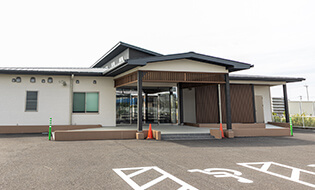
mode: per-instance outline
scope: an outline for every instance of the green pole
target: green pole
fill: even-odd
[[[49,132],[49,140],[51,140],[51,128],[52,122],[52,118],[50,118]]]
[[[292,122],[292,118],[290,116],[290,126],[291,136],[293,136],[293,131]]]

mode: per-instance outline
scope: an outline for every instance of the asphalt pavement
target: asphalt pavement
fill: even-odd
[[[159,189],[216,189],[315,189],[315,131],[296,129],[293,137],[259,137],[196,141],[166,141],[144,140],[110,140],[88,141],[49,141],[46,135],[0,135],[0,189],[59,189],[134,189],[138,188]]]

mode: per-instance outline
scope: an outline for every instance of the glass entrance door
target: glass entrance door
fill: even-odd
[[[171,123],[171,103],[170,94],[168,93],[162,93],[164,94],[159,94],[159,123]]]
[[[149,101],[145,104],[148,106],[146,110],[147,111],[146,116],[147,117],[146,120],[147,123],[158,123],[158,96],[154,95],[154,96],[147,95],[147,100],[144,101]]]
[[[143,121],[147,123],[156,123],[160,124],[167,123],[177,123],[177,100],[176,95],[171,91],[162,91],[152,94],[143,95],[144,104],[143,105]],[[136,91],[130,90],[121,90],[123,91],[116,90],[116,124],[137,124],[137,95]]]

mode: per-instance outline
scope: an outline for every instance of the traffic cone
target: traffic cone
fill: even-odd
[[[147,140],[152,139],[153,139],[152,131],[151,124],[149,124],[149,128]]]
[[[226,138],[224,136],[223,126],[222,128],[222,123],[220,123],[220,129],[222,136],[222,138]]]

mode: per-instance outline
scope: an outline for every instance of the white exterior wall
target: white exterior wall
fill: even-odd
[[[224,66],[220,66],[212,64],[201,62],[186,59],[182,59],[180,60],[166,61],[149,63],[145,66],[141,67],[140,66],[125,72],[121,74],[114,77],[116,79],[139,70],[145,70],[160,71],[164,71],[193,72],[198,72],[219,73],[228,73],[228,71]]]
[[[69,102],[70,95],[69,86],[70,85],[64,86],[58,82],[62,80],[69,84],[70,78],[69,76],[54,76],[32,75],[2,75],[0,77],[0,125],[49,125],[49,118],[53,117],[53,124],[69,124],[70,119]],[[37,111],[25,111],[26,103],[26,91],[38,91],[38,104]],[[21,77],[22,81],[21,83],[12,83],[12,79],[17,77]],[[36,83],[30,83],[30,77],[36,77]],[[53,77],[53,83],[47,83],[47,77]],[[41,83],[42,78],[46,80],[46,83]]]
[[[271,101],[270,86],[256,86],[256,85],[254,86],[255,96],[262,96],[263,98],[263,103],[264,115],[264,119],[265,123],[273,121],[272,120],[272,112]]]
[[[183,108],[184,122],[192,123],[196,123],[196,114],[195,97],[195,88],[190,89],[192,90],[187,89],[183,89]]]
[[[190,72],[200,72],[219,73],[227,73],[228,71],[224,66],[220,66],[212,64],[201,62],[186,59],[182,59],[180,60],[166,61],[149,63],[145,66],[139,68],[139,70],[144,70],[163,71],[171,71]]]
[[[116,126],[116,90],[114,87],[114,82],[113,78],[109,77],[89,77],[75,76],[73,80],[74,84],[73,85],[73,92],[99,92],[99,113],[73,113],[72,119],[72,123],[77,125],[82,124],[100,124],[104,126]],[[80,80],[80,84],[76,84],[76,80]],[[97,80],[97,84],[93,84],[93,80]]]
[[[105,77],[74,77],[73,83],[73,92],[99,92],[99,113],[72,113],[72,95],[70,86],[70,76],[29,75],[8,75],[0,74],[0,125],[48,125],[50,116],[53,118],[53,124],[58,125],[70,125],[71,117],[72,114],[72,124],[100,124],[104,126],[115,126],[116,120],[116,95],[113,78]],[[38,91],[38,106],[37,111],[25,111],[26,103],[26,91]],[[12,79],[17,77],[22,77],[22,83],[12,83]],[[47,83],[47,77],[53,77],[53,83]],[[31,83],[30,80],[31,76],[36,78],[36,83]],[[67,85],[63,86],[59,81],[65,81]],[[80,84],[76,84],[74,80],[80,80]],[[46,83],[41,83],[42,78],[46,80]],[[97,80],[97,84],[93,84],[93,80]]]

